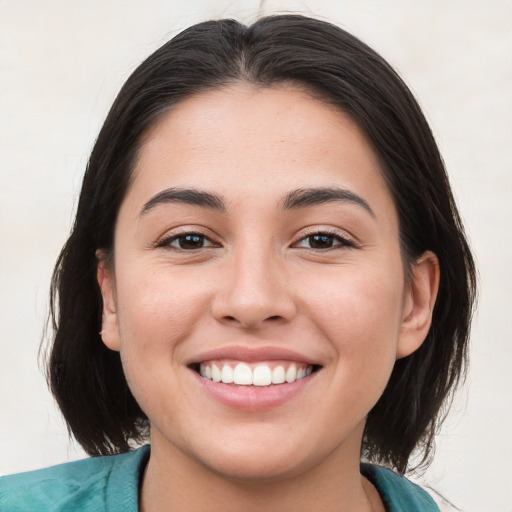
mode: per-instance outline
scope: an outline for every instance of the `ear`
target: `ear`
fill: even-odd
[[[116,309],[115,286],[115,281],[113,271],[107,263],[102,252],[99,249],[96,253],[97,261],[97,280],[101,290],[103,306],[102,313],[102,329],[100,334],[105,345],[112,350],[119,351],[120,347],[120,341],[118,319]]]
[[[440,272],[437,256],[430,251],[426,251],[413,265],[410,280],[406,292],[403,314],[397,352],[397,359],[410,355],[421,346],[427,335],[431,325],[434,306],[439,286]]]

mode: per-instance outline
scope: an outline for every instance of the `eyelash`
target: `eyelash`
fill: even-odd
[[[333,240],[332,243],[338,242],[338,245],[333,245],[326,247],[321,248],[303,247],[302,248],[312,251],[319,251],[323,252],[331,250],[347,248],[354,248],[357,246],[353,241],[337,232],[332,231],[323,229],[325,230],[316,230],[303,236],[298,240],[292,244],[292,247],[297,247],[299,243],[305,241],[314,237],[323,237],[328,238]]]
[[[189,252],[215,246],[216,245],[210,238],[205,235],[201,233],[195,232],[184,232],[179,234],[168,237],[158,242],[156,245],[157,248],[172,248],[178,250]],[[179,243],[180,239],[183,240],[189,237],[195,237],[200,238],[203,243],[206,241],[210,244],[206,246],[202,245],[200,247],[188,249],[178,246],[171,245],[175,242]]]
[[[312,251],[319,251],[323,252],[340,248],[353,248],[357,246],[353,241],[335,232],[327,230],[319,230],[307,234],[290,245],[294,248],[303,248]],[[198,232],[185,232],[168,237],[160,241],[156,245],[157,248],[171,248],[185,252],[189,252],[217,246],[210,238],[203,234]],[[332,244],[327,247],[300,247],[299,244],[310,239],[310,244],[313,237],[322,237]],[[195,236],[203,244],[199,247],[187,248],[181,246],[184,240]],[[180,246],[173,245],[176,241]],[[204,243],[209,243],[205,247]],[[338,243],[334,245],[337,241]]]

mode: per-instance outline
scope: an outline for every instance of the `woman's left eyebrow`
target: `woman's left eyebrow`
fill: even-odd
[[[322,187],[320,188],[303,188],[295,190],[286,195],[282,203],[283,210],[295,209],[313,206],[325,203],[341,201],[352,203],[361,207],[369,213],[374,219],[376,216],[369,204],[359,195],[347,189],[336,187]]]

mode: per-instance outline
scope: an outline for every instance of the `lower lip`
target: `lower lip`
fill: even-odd
[[[249,386],[237,386],[214,382],[201,376],[196,372],[192,370],[196,379],[205,391],[216,400],[231,408],[252,412],[265,410],[277,407],[284,404],[292,399],[305,390],[309,384],[313,381],[318,372],[313,373],[307,377],[291,383],[276,385],[267,387]]]

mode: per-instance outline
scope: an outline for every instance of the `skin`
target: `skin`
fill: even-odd
[[[349,117],[294,87],[256,89],[244,83],[190,97],[169,112],[147,133],[127,196],[121,206],[115,232],[114,264],[108,267],[99,252],[98,278],[104,301],[102,341],[111,349],[120,351],[129,386],[151,423],[152,453],[143,480],[139,505],[143,511],[269,510],[285,510],[359,511],[384,509],[376,491],[359,473],[359,457],[365,418],[383,392],[396,359],[408,355],[420,346],[428,332],[439,279],[437,259],[427,252],[413,266],[412,278],[406,283],[400,250],[397,212],[374,153],[362,132]],[[205,350],[232,347],[289,349],[320,365],[297,394],[274,407],[248,411],[224,404],[205,392],[197,375],[189,366]],[[334,201],[286,210],[282,198],[298,188],[339,187],[366,201],[371,211],[352,201]],[[225,212],[176,201],[161,202],[141,213],[152,198],[170,187],[202,190],[224,198]],[[205,235],[203,248],[179,249],[185,233]],[[328,248],[318,248],[310,235],[324,233]]]

